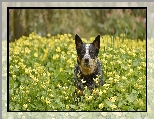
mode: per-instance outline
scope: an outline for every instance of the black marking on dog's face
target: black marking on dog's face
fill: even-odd
[[[82,74],[88,75],[94,72],[95,66],[96,66],[97,58],[99,52],[100,44],[100,35],[97,36],[93,42],[89,44],[83,43],[80,37],[76,34],[75,39],[76,48],[78,57],[77,60],[78,63],[82,72],[84,73]]]

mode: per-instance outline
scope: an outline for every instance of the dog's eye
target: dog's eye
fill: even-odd
[[[95,52],[92,51],[88,51],[92,54]]]
[[[85,50],[84,50],[80,52],[83,54],[85,54]]]

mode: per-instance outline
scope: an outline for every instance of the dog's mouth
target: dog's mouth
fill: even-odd
[[[91,59],[86,57],[84,58],[83,58],[82,62],[83,60],[83,66],[88,67],[90,67],[93,63]]]
[[[91,67],[91,65],[90,64],[85,62],[84,65],[86,67]]]

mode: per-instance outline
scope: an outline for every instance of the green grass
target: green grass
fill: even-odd
[[[20,110],[35,111],[75,111],[79,110],[84,111],[145,111],[146,109],[146,41],[126,39],[123,34],[120,36],[114,38],[105,34],[101,39],[101,47],[99,55],[99,58],[103,64],[102,68],[103,70],[105,83],[104,86],[94,90],[91,95],[88,90],[84,91],[85,96],[81,96],[81,100],[77,105],[74,99],[75,98],[73,94],[75,89],[73,82],[73,76],[74,66],[76,63],[76,53],[74,39],[71,34],[67,34],[54,36],[47,35],[47,37],[42,37],[32,32],[28,37],[23,36],[18,40],[14,42],[9,44],[9,106],[9,110],[14,111]],[[91,37],[89,42],[93,41],[95,37]],[[83,41],[86,42],[86,39],[83,38]]]

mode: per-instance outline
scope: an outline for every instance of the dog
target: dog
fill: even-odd
[[[76,93],[79,92],[80,92],[82,96],[82,94],[86,86],[91,92],[94,88],[98,88],[98,87],[103,85],[104,84],[103,80],[102,71],[102,65],[100,61],[97,59],[100,47],[100,35],[97,36],[93,42],[89,44],[83,43],[80,37],[76,34],[75,36],[75,40],[77,55],[77,63],[74,68],[74,84],[76,88]]]

